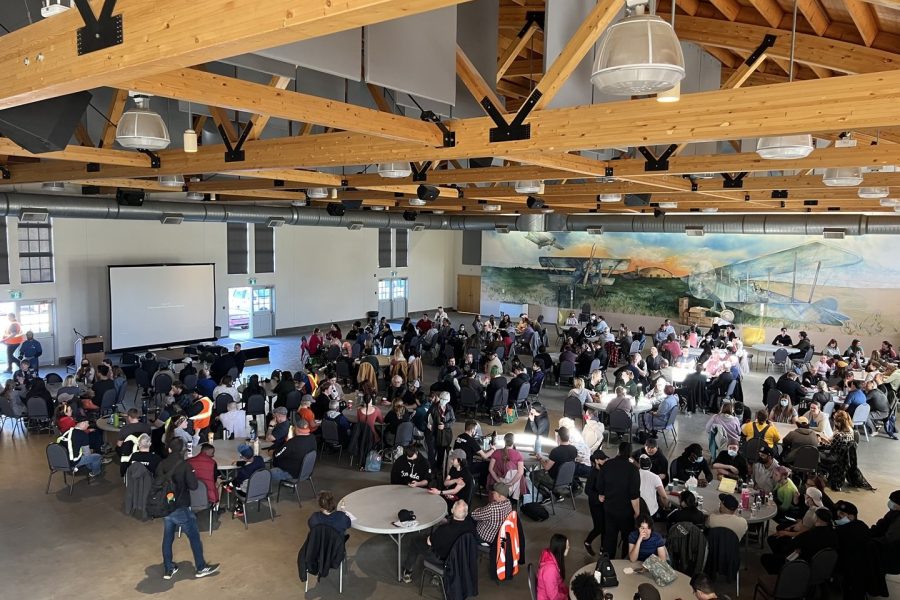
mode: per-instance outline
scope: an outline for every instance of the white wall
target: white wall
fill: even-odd
[[[377,310],[377,280],[396,271],[396,277],[409,277],[409,311],[414,312],[455,303],[454,255],[460,232],[440,231],[410,232],[409,268],[377,269],[377,230],[350,231],[340,228],[283,226],[275,231],[275,274],[255,274],[252,257],[253,237],[251,233],[250,275],[227,275],[226,223],[186,223],[165,226],[155,221],[57,219],[52,222],[56,281],[50,284],[20,284],[16,219],[8,219],[11,285],[0,285],[0,298],[7,297],[10,290],[21,290],[24,299],[53,299],[57,308],[57,355],[71,356],[75,336],[73,328],[84,334],[100,334],[109,340],[108,265],[171,262],[212,262],[216,264],[217,324],[224,327],[228,322],[227,288],[248,285],[248,276],[257,279],[257,285],[275,285],[276,329],[282,329],[332,321],[360,318],[369,310]]]

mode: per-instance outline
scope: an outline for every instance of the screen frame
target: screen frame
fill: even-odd
[[[110,353],[125,352],[138,350],[161,349],[185,346],[202,342],[215,341],[219,338],[215,336],[217,296],[216,281],[216,262],[179,263],[163,262],[159,263],[125,264],[107,265],[107,286],[108,308],[110,335]],[[179,340],[146,346],[113,347],[113,321],[112,298],[111,275],[112,269],[121,268],[175,267],[181,266],[212,266],[213,283],[213,303],[212,307],[213,321],[213,329],[209,337],[184,340]]]

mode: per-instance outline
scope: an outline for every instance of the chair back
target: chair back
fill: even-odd
[[[116,388],[117,392],[115,400],[115,405],[124,407],[124,402],[127,391],[127,380],[123,379],[120,385]]]
[[[578,397],[569,394],[564,401],[564,416],[574,419],[583,420],[583,407]]]
[[[642,347],[642,340],[633,341],[629,349],[629,355],[632,355],[641,351]]]
[[[853,413],[852,422],[853,426],[856,427],[862,425],[866,423],[869,417],[870,411],[870,405],[864,403],[857,406]]]
[[[788,356],[788,351],[784,348],[780,348],[774,352],[772,360],[774,364],[780,365],[784,365],[786,363]]]
[[[214,408],[217,413],[223,413],[227,412],[227,404],[233,401],[233,397],[227,393],[221,393],[216,396],[214,404]]]
[[[801,471],[815,471],[819,465],[820,453],[817,447],[811,446],[802,446],[793,451],[793,469]]]
[[[628,413],[620,409],[614,409],[609,416],[609,429],[614,432],[619,433],[627,432],[631,431],[632,425],[632,418]]]
[[[361,356],[362,352],[362,345],[356,341],[351,347],[351,358],[355,360]]]
[[[60,471],[71,472],[72,468],[69,461],[67,450],[57,443],[51,443],[47,445],[46,452],[49,467],[51,471]]]
[[[531,391],[531,387],[530,383],[526,382],[521,385],[518,391],[515,401],[516,406],[519,406],[525,403]]]
[[[712,527],[707,533],[709,563],[706,568],[711,575],[722,574],[732,579],[736,577],[741,564],[740,541],[733,530],[723,527]],[[714,557],[725,560],[715,560]],[[734,568],[734,572],[728,571]]]
[[[475,390],[467,386],[461,386],[460,393],[460,406],[463,408],[477,408],[478,404],[478,395]]]
[[[674,431],[675,427],[676,418],[678,413],[678,406],[674,406],[666,415],[666,420],[664,430],[670,431]]]
[[[781,392],[774,388],[768,390],[765,398],[766,406],[767,410],[772,410],[776,406],[777,406],[781,396]]]
[[[348,379],[351,377],[350,369],[349,365],[346,361],[342,360],[338,360],[335,365],[335,374],[337,378],[341,380]]]
[[[336,422],[325,418],[320,425],[320,429],[323,441],[325,443],[331,446],[340,446],[341,444],[338,426]]]
[[[252,502],[264,499],[270,495],[271,481],[271,472],[266,469],[260,469],[252,474],[248,482],[246,497],[246,502]]]
[[[196,387],[198,379],[198,375],[195,373],[191,373],[186,375],[183,382],[184,388],[187,391],[191,391]]]
[[[820,585],[828,582],[831,578],[838,560],[838,552],[832,548],[826,548],[819,551],[811,558],[809,566],[810,568],[810,577],[809,586],[811,587]]]
[[[738,381],[737,379],[733,379],[730,383],[728,388],[727,389],[726,393],[726,397],[731,398],[733,397],[735,389],[737,385]]]
[[[835,406],[835,401],[828,401],[822,409],[822,412],[830,418],[833,413]]]
[[[307,453],[304,457],[299,475],[297,478],[298,481],[306,481],[310,479],[313,473],[315,467],[317,456],[317,451],[312,451]]]
[[[60,384],[64,381],[59,374],[55,373],[48,373],[45,378],[45,384]]]
[[[746,440],[742,449],[742,453],[745,459],[750,463],[757,462],[759,451],[765,443],[764,439],[751,438]]]
[[[109,414],[114,411],[118,391],[114,388],[110,388],[105,391],[101,399],[100,410],[101,415]]]
[[[12,405],[9,399],[0,397],[0,413],[3,417],[15,419],[19,418],[13,410]]]
[[[156,377],[154,381],[154,389],[157,394],[166,395],[171,391],[172,383],[172,379],[166,374],[161,374]]]
[[[289,414],[298,410],[300,406],[302,395],[299,390],[293,390],[287,393],[285,403],[285,407],[288,411]]]
[[[556,478],[554,482],[555,487],[567,486],[572,484],[575,476],[576,464],[574,461],[570,461],[561,464],[558,469]]]
[[[776,581],[773,596],[774,598],[788,600],[805,598],[808,591],[811,576],[811,572],[809,564],[801,560],[787,561],[782,568]]]
[[[814,352],[814,348],[815,347],[811,346],[810,347],[805,354],[801,360],[802,363],[809,363],[812,359]]]
[[[508,397],[509,393],[508,388],[502,388],[495,391],[493,402],[491,408],[493,410],[501,410],[506,408],[508,403]]]
[[[495,353],[497,357],[501,362],[504,360],[506,353],[506,347],[502,345],[501,345],[496,348],[496,349]]]
[[[533,563],[528,563],[527,566],[528,583],[531,600],[537,600],[537,573],[534,567]]]
[[[560,364],[560,378],[569,378],[574,377],[575,371],[575,363],[571,361],[562,361]]]
[[[259,394],[254,394],[248,398],[246,406],[246,414],[252,416],[265,414],[265,398]]]
[[[47,411],[47,405],[43,398],[37,397],[27,398],[27,414],[30,419],[44,418],[49,420],[49,415]]]
[[[398,425],[396,432],[394,446],[405,447],[413,443],[413,440],[415,428],[412,422],[406,421]]]
[[[202,481],[198,480],[198,484],[196,490],[190,490],[191,511],[198,512],[204,510],[209,507],[209,502],[206,484]]]
[[[309,533],[300,550],[301,555],[307,557],[303,562],[307,565],[318,560],[309,560],[323,555],[322,548],[340,548],[335,558],[343,561],[346,556],[346,552],[345,545],[346,541],[345,536],[329,525],[324,524],[320,524],[310,528]],[[319,573],[311,573],[315,576]],[[314,544],[315,540],[319,544]],[[298,556],[298,565],[300,561]]]
[[[341,350],[340,346],[335,345],[331,345],[327,350],[325,356],[327,362],[333,362],[337,360],[340,356]]]

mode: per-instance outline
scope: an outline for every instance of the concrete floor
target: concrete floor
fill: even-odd
[[[0,568],[4,597],[88,599],[136,598],[148,593],[164,598],[192,596],[247,599],[265,594],[272,598],[304,598],[304,591],[296,573],[296,555],[308,531],[306,520],[316,506],[309,486],[302,487],[303,508],[298,508],[289,493],[275,507],[275,522],[270,521],[265,507],[260,514],[251,508],[249,531],[226,514],[203,539],[207,561],[221,563],[221,574],[196,581],[187,540],[175,540],[175,558],[181,569],[172,581],[163,581],[160,551],[162,525],[158,522],[143,523],[123,514],[123,487],[114,469],[90,485],[80,479],[70,497],[57,474],[50,494],[45,494],[47,471],[44,451],[49,435],[12,436],[8,425],[0,437],[0,495],[4,500],[0,513]],[[349,565],[344,577],[344,597],[398,600],[417,596],[417,586],[398,583],[395,576],[396,554],[394,543],[387,538],[353,531],[348,545]],[[884,513],[888,493],[899,486],[900,443],[879,436],[860,446],[861,469],[878,492],[849,491],[832,495],[858,504],[862,519],[871,524]],[[540,524],[526,519],[526,558],[536,563],[551,534],[559,531],[569,537],[572,547],[567,563],[569,573],[592,561],[580,546],[591,523],[584,495],[577,497],[575,513],[566,502],[557,508],[557,515]],[[359,488],[388,482],[389,473],[361,473],[329,458],[318,465],[314,477],[318,489],[331,489],[338,498]],[[299,335],[260,340],[270,345],[272,364],[248,368],[249,373],[269,374],[273,368],[296,369]],[[498,586],[482,576],[480,597],[487,599],[529,598],[524,570],[514,580]],[[674,457],[691,441],[702,441],[706,416],[678,417],[679,442],[666,453]],[[757,548],[750,548],[745,555],[740,598],[750,598],[759,572]],[[752,373],[743,384],[751,409],[761,406],[762,373]],[[565,389],[549,387],[541,394],[555,421],[560,416]],[[310,588],[307,598],[337,598],[337,574]],[[498,426],[497,431],[521,431],[522,424]],[[436,374],[434,367],[426,367],[425,382],[432,382]],[[734,597],[734,585],[723,581],[721,590]],[[426,587],[425,597],[440,598],[438,589]],[[891,581],[893,595],[900,598],[900,585]]]

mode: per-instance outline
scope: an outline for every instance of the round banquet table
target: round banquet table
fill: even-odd
[[[612,561],[619,584],[615,587],[603,589],[604,593],[611,593],[614,600],[632,600],[643,582],[655,585],[649,575],[640,573],[634,573],[626,574],[623,569],[628,568],[634,569],[641,568],[641,563],[620,559]],[[690,585],[690,578],[684,574],[676,571],[676,581],[664,587],[656,586],[662,598],[673,600],[679,598],[686,600],[695,596]],[[572,576],[568,584],[579,574],[593,574],[596,564],[592,562],[577,570]],[[576,600],[570,588],[569,596],[570,600]]]
[[[247,439],[214,439],[212,443],[216,451],[214,458],[220,471],[233,470],[239,467],[233,463],[238,460],[243,460],[240,456],[237,450],[238,446],[242,444],[252,445]],[[262,449],[272,444],[261,439],[260,442],[260,454],[265,462],[271,461],[271,454],[264,452]],[[205,440],[201,440],[200,444],[194,445],[192,456],[196,456],[200,451],[200,447]]]
[[[760,343],[762,344],[755,344],[749,348],[759,353],[763,353],[762,359],[767,360],[767,355],[772,354],[773,356],[775,352],[780,349],[785,349],[789,354],[797,350],[790,347],[780,346],[772,344]],[[757,354],[756,362],[758,366],[759,359]]]
[[[345,496],[340,502],[340,509],[353,515],[351,527],[357,530],[380,535],[387,535],[397,544],[397,573],[398,581],[402,580],[402,539],[404,535],[429,529],[445,518],[447,514],[447,503],[441,496],[431,494],[422,489],[398,485],[380,485],[360,489]],[[417,517],[417,525],[413,527],[403,528],[392,525],[398,519],[397,512],[402,509],[411,510]]]
[[[771,502],[760,507],[756,512],[739,510],[736,514],[745,519],[750,526],[759,525],[761,529],[759,537],[761,548],[764,540],[768,537],[769,521],[777,515],[777,507],[775,503]],[[720,502],[718,497],[719,493],[718,489],[719,481],[712,481],[704,488],[697,487],[696,494],[703,498],[702,512],[708,514],[718,511]],[[668,491],[669,499],[677,505],[680,497]],[[733,495],[740,501],[740,489],[739,485]]]

